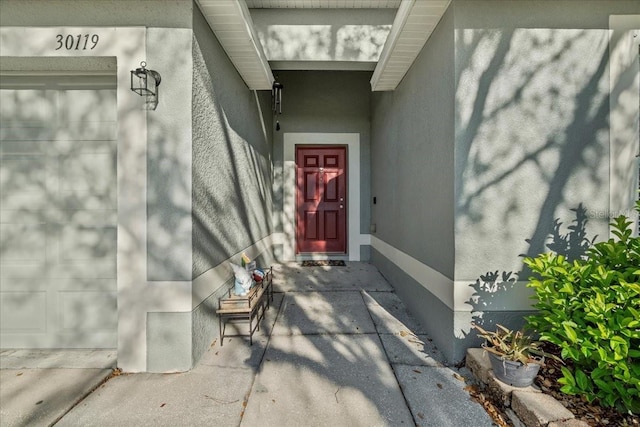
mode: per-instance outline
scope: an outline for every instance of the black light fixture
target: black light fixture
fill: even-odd
[[[131,71],[131,90],[141,96],[145,97],[145,107],[151,110],[155,110],[158,104],[159,96],[159,87],[161,80],[161,76],[156,70],[146,69],[146,62],[142,61],[140,64],[141,67]]]
[[[274,81],[272,88],[272,102],[273,112],[277,114],[282,114],[282,92],[283,86],[281,83]]]
[[[282,90],[284,86],[281,83],[274,81],[272,88],[272,109],[275,115],[282,114]],[[275,130],[278,131],[281,129],[280,124],[278,120],[276,120]]]

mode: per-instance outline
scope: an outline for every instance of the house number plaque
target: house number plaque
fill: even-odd
[[[95,49],[99,42],[99,34],[90,34],[85,34],[69,35],[57,34],[56,37],[56,46],[55,50],[91,50]]]

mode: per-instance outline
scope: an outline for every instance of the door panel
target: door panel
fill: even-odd
[[[305,176],[304,180],[305,184],[304,189],[305,187],[304,203],[312,202],[316,202],[319,194],[318,175],[314,172],[304,172]]]
[[[297,192],[296,203],[296,231],[297,253],[346,253],[347,235],[346,223],[347,215],[346,184],[347,180],[346,159],[346,147],[312,147],[302,146],[296,148]]]
[[[305,217],[304,223],[305,225],[304,230],[305,240],[316,240],[319,238],[319,234],[317,216],[316,212],[305,211]]]
[[[326,240],[334,240],[339,238],[339,211],[324,211],[325,236]]]

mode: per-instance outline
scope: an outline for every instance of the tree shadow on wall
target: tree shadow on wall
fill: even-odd
[[[521,272],[494,270],[483,274],[473,283],[469,285],[473,290],[473,294],[466,303],[471,306],[471,321],[487,330],[494,330],[498,322],[510,328],[519,329],[525,324],[524,316],[530,311],[512,311],[507,310],[514,296],[518,296],[525,285],[521,281],[526,280],[533,273],[524,265]],[[563,232],[563,223],[559,218],[554,219],[553,231],[548,237],[547,249],[564,256],[570,262],[584,257],[588,249],[594,242],[597,236],[590,239],[587,237],[586,226],[588,222],[587,209],[580,203],[576,208],[570,209],[576,216],[566,228],[569,231]],[[471,332],[463,333],[464,340],[474,345],[480,344],[482,340],[476,337],[475,333]],[[527,243],[530,243],[530,239],[526,239]],[[522,253],[519,257],[526,257]]]
[[[568,227],[569,232],[563,235],[561,229],[562,223],[557,217],[554,221],[553,230],[550,243],[546,245],[548,249],[559,254],[564,255],[569,262],[582,258],[593,244],[597,236],[595,236],[590,240],[587,238],[586,227],[588,221],[587,210],[581,203],[579,207],[570,210],[574,212],[576,217]]]
[[[270,60],[329,60],[375,62],[379,57],[390,29],[390,25],[335,25],[271,25],[260,30],[259,36],[263,43],[267,55]]]

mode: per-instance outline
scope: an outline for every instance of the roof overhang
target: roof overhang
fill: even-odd
[[[452,0],[195,0],[216,36],[237,70],[249,88],[253,90],[270,90],[274,80],[272,69],[325,70],[373,70],[371,85],[372,91],[386,91],[395,89],[411,66],[447,9]],[[280,57],[270,63],[261,43],[248,7],[259,9],[397,9],[396,15],[377,62],[366,62],[333,60],[316,61],[312,60],[284,61]]]
[[[271,90],[274,78],[270,67],[254,28],[248,7],[244,0],[196,0],[204,16],[233,64],[249,88],[253,90]]]
[[[451,0],[402,0],[394,21],[391,31],[386,41],[378,63],[371,79],[371,86],[373,91],[385,91],[394,90],[402,80],[429,38],[450,4]]]

